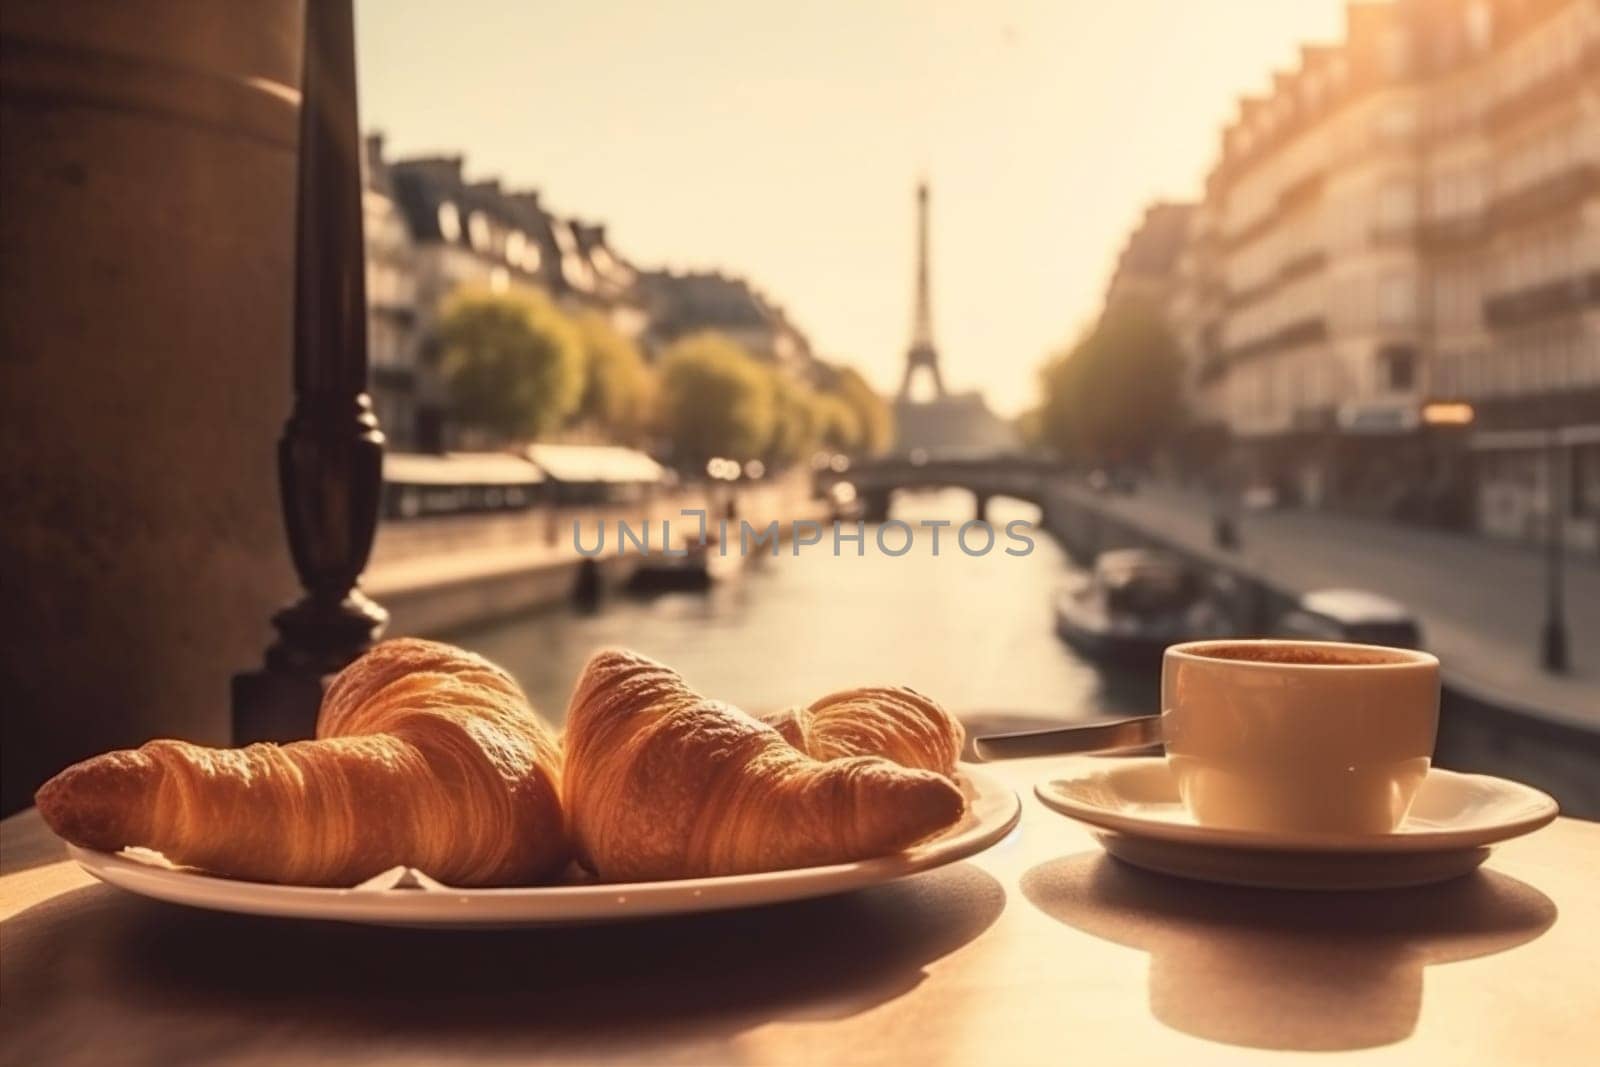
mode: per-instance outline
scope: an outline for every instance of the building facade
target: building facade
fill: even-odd
[[[1158,202],[1149,206],[1119,255],[1105,298],[1107,306],[1126,301],[1137,301],[1165,307],[1175,296],[1180,274],[1180,263],[1189,241],[1196,209],[1195,204],[1176,202]]]
[[[536,191],[504,189],[497,180],[468,180],[461,156],[438,156],[389,161],[384,158],[381,137],[368,138],[367,239],[368,255],[369,327],[374,402],[389,440],[406,450],[441,451],[452,437],[447,398],[434,368],[432,337],[451,296],[468,288],[500,293],[539,292],[569,311],[596,310],[627,336],[638,339],[647,324],[635,293],[637,272],[607,241],[604,228],[559,216],[545,209]]]
[[[1201,419],[1228,428],[1243,474],[1309,505],[1357,509],[1518,537],[1539,536],[1547,520],[1552,472],[1570,519],[1565,533],[1576,546],[1597,547],[1600,432],[1600,7],[1589,0],[1400,0],[1350,4],[1345,38],[1337,45],[1304,48],[1294,69],[1274,75],[1270,92],[1242,100],[1191,218],[1167,309],[1188,361],[1192,407]]]
[[[668,342],[702,329],[723,331],[757,357],[817,385],[826,373],[806,337],[781,308],[744,279],[713,272],[640,271],[610,242],[605,225],[562,216],[547,209],[537,191],[504,188],[498,180],[469,180],[460,155],[387,160],[379,134],[367,138],[364,192],[371,388],[381,424],[391,444],[402,450],[441,451],[454,443],[448,400],[434,366],[437,322],[455,293],[473,289],[499,293],[541,293],[567,312],[600,314],[653,359]]]
[[[415,447],[417,378],[419,345],[416,250],[407,219],[397,204],[380,134],[367,137],[363,176],[363,222],[367,255],[365,280],[368,305],[368,349],[373,405],[390,446],[405,451]]]
[[[1568,537],[1592,549],[1600,522],[1600,4],[1569,0],[1510,3],[1434,3],[1421,6],[1436,45],[1424,72],[1428,84],[1420,130],[1425,181],[1421,191],[1421,236],[1429,264],[1430,393],[1468,403],[1476,413],[1471,443],[1477,486],[1477,519],[1485,531],[1524,540],[1542,535],[1553,504],[1567,515]]]
[[[783,309],[745,279],[715,271],[687,271],[661,270],[638,273],[636,291],[648,324],[644,334],[646,349],[653,357],[673,341],[703,330],[715,330],[736,342],[755,357],[801,381],[819,384],[824,371],[806,335],[791,321]]]

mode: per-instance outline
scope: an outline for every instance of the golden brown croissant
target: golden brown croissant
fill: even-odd
[[[608,651],[595,654],[579,679],[568,710],[563,790],[574,848],[580,861],[606,880],[649,880],[758,872],[845,862],[893,853],[929,837],[957,821],[966,807],[962,792],[945,777],[868,756],[817,762],[791,746],[776,731],[736,708],[698,696],[669,668],[630,652]]]
[[[966,736],[959,721],[936,702],[906,687],[865,687],[830,694],[806,706],[777,713],[764,719],[796,748],[820,761],[860,755],[880,756],[902,765],[953,775]]]
[[[404,639],[381,643],[344,670],[330,685],[320,709],[316,740],[219,750],[167,739],[93,758],[65,770],[41,787],[35,798],[43,818],[61,837],[81,846],[111,852],[130,845],[154,848],[173,862],[227,876],[304,885],[353,885],[395,865],[410,865],[447,884],[467,886],[529,883],[555,873],[566,861],[559,774],[560,746],[508,674],[476,655],[442,644]]]

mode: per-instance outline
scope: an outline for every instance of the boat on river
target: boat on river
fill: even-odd
[[[630,591],[641,593],[700,591],[709,589],[716,583],[737,577],[742,572],[745,560],[736,543],[730,543],[725,553],[721,548],[714,533],[709,532],[704,540],[696,539],[684,541],[670,554],[659,552],[648,555],[640,563],[629,584]]]
[[[1144,669],[1159,666],[1165,647],[1178,642],[1233,635],[1234,628],[1202,572],[1172,553],[1145,549],[1118,549],[1101,553],[1090,572],[1076,576],[1060,589],[1054,602],[1057,634],[1086,657],[1103,664]]]

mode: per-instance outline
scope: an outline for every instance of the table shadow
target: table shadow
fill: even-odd
[[[1557,908],[1543,893],[1506,875],[1482,870],[1440,885],[1388,891],[1321,893],[1238,888],[1179,879],[1139,870],[1096,852],[1069,856],[1030,868],[1020,881],[1023,894],[1043,912],[1077,930],[1150,953],[1149,1001],[1152,1014],[1165,1025],[1199,1038],[1250,1048],[1315,1051],[1369,1048],[1404,1040],[1415,1029],[1421,1010],[1424,967],[1493,954],[1535,940],[1557,920]]]
[[[454,1058],[473,1052],[563,1058],[656,1048],[712,1047],[764,1022],[845,1019],[906,993],[923,981],[926,966],[975,939],[999,917],[1006,899],[1000,882],[973,865],[959,864],[885,886],[819,899],[736,911],[608,925],[497,931],[397,929],[237,916],[163,905],[98,885],[63,894],[0,923],[0,998],[6,1019],[0,1050],[26,1050],[32,1062],[118,1062],[118,1048],[175,1049],[203,1034],[226,1039],[231,1059],[274,1061],[370,1048],[373,1042]]]

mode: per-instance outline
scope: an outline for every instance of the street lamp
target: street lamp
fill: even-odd
[[[1541,628],[1540,653],[1542,667],[1550,673],[1565,673],[1569,666],[1568,645],[1564,606],[1564,562],[1566,511],[1566,485],[1561,458],[1560,412],[1553,397],[1547,402],[1545,570],[1546,590],[1546,614]],[[1421,412],[1423,423],[1436,427],[1469,427],[1475,422],[1476,413],[1470,404],[1458,401],[1436,401],[1424,405]]]
[[[1238,550],[1240,546],[1237,509],[1238,497],[1232,465],[1225,465],[1212,488],[1212,541],[1217,548],[1232,551]]]
[[[296,198],[293,357],[294,406],[278,446],[280,494],[291,558],[305,595],[272,618],[279,635],[260,669],[233,678],[233,739],[236,744],[313,737],[325,679],[359,656],[383,630],[389,614],[363,594],[357,584],[369,558],[379,513],[384,442],[367,391],[368,364],[362,199],[352,0],[306,3]]]

